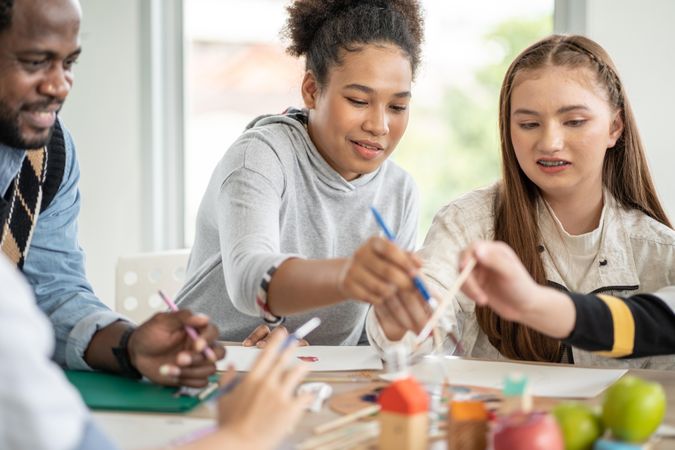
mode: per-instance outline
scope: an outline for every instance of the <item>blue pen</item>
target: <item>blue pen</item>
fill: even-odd
[[[292,333],[287,336],[279,349],[279,353],[283,352],[292,343],[302,339],[321,324],[320,318],[314,317],[299,327]],[[237,374],[230,382],[219,388],[216,392],[210,399],[212,401],[216,400],[222,396],[228,393],[236,387],[242,380],[242,374]]]
[[[393,242],[395,241],[395,237],[391,232],[385,223],[382,217],[375,207],[371,205],[371,210],[376,220],[376,221],[388,240]],[[422,296],[427,303],[431,298],[431,297],[422,279],[418,276],[412,277],[413,283]]]

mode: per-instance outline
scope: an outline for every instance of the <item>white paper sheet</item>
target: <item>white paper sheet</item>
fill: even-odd
[[[566,398],[590,398],[598,395],[628,371],[623,369],[592,369],[561,365],[544,365],[491,361],[466,360],[454,357],[439,358],[433,357],[426,357],[418,364],[412,367],[412,373],[420,382],[433,383],[443,383],[443,371],[439,364],[444,363],[448,375],[452,384],[465,385],[502,389],[504,380],[510,373],[519,372],[528,377],[530,393],[535,396]]]
[[[94,419],[104,432],[113,439],[118,447],[123,450],[136,450],[152,448],[165,448],[175,441],[182,440],[194,434],[201,434],[202,430],[212,429],[216,424],[215,419],[204,419],[188,417],[180,414],[155,414],[124,412],[93,411]]]
[[[309,366],[311,371],[339,371],[362,370],[382,370],[382,365],[379,355],[371,346],[306,346],[297,348],[295,353],[296,357],[315,357],[316,361],[305,361]],[[261,350],[253,347],[231,346],[226,346],[226,357],[217,363],[218,370],[225,370],[232,363],[237,371],[249,371]]]

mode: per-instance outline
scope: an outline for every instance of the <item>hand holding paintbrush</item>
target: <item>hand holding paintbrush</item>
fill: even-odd
[[[433,324],[429,326],[427,319],[431,312],[431,308],[436,306],[437,302],[432,298],[427,287],[421,277],[415,273],[412,277],[412,282],[416,291],[400,291],[385,300],[384,304],[375,307],[375,313],[384,332],[390,340],[400,340],[407,330],[421,330],[419,336],[423,336],[417,344],[421,343],[429,334],[433,332],[437,353],[442,353],[442,335],[437,325],[441,314],[447,305],[440,308],[443,302],[439,306],[430,320]],[[395,237],[389,229],[380,214],[375,208],[370,208],[381,230],[390,241],[395,241]],[[446,331],[459,350],[459,343],[451,331]],[[417,298],[417,292],[426,304],[422,304]],[[423,323],[428,326],[422,327]]]

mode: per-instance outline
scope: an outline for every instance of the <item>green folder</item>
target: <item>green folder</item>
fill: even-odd
[[[195,407],[200,401],[197,397],[183,396],[176,395],[178,388],[160,386],[144,380],[134,380],[116,375],[98,372],[66,370],[65,374],[68,379],[79,391],[86,405],[92,409],[101,410],[145,411],[160,412],[185,412]]]

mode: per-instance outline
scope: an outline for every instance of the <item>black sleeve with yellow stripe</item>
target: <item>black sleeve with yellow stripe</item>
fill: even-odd
[[[570,345],[606,356],[618,358],[649,356],[667,354],[675,354],[675,313],[669,305],[658,297],[650,294],[641,294],[626,298],[603,295],[586,295],[573,293],[569,294],[575,305],[576,311],[576,322],[574,330],[564,342]]]

